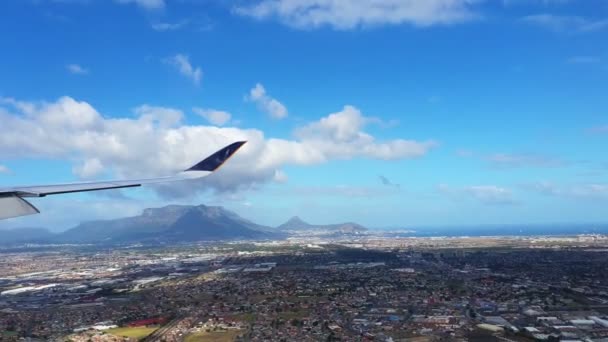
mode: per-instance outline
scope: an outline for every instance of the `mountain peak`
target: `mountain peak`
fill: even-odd
[[[299,223],[308,224],[308,223],[303,220],[298,216],[294,216],[290,218],[286,223],[296,223],[301,224]]]
[[[282,230],[301,230],[310,228],[312,225],[304,221],[298,216],[291,217],[288,221],[277,227],[277,229]]]
[[[283,231],[308,231],[312,230],[319,231],[338,232],[343,233],[359,233],[364,232],[368,229],[360,225],[352,222],[338,224],[320,225],[315,225],[308,223],[304,221],[298,216],[294,216],[288,220],[288,221],[277,227],[278,230]]]

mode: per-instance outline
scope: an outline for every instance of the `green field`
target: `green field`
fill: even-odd
[[[159,328],[157,327],[125,327],[121,328],[117,328],[106,330],[106,333],[118,336],[134,338],[140,340],[146,337]]]
[[[235,321],[240,321],[250,323],[255,321],[256,319],[256,314],[252,313],[242,313],[240,314],[230,315],[226,317]]]
[[[233,330],[228,331],[218,332],[202,332],[189,335],[185,338],[184,342],[231,342],[235,340],[235,338],[243,331]]]

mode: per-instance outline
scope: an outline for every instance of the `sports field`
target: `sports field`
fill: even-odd
[[[13,331],[2,331],[4,332],[0,332],[0,337],[7,337],[5,338],[15,337],[17,336],[17,332]]]

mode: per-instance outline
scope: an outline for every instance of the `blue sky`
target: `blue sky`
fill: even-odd
[[[32,201],[43,211],[41,215],[5,221],[0,227],[45,226],[60,231],[82,220],[136,215],[142,208],[173,203],[223,205],[261,223],[276,226],[295,214],[313,223],[356,221],[369,226],[418,226],[504,223],[608,222],[608,95],[608,2],[599,0],[446,0],[404,1],[257,0],[253,1],[193,0],[42,0],[20,1],[2,1],[0,84],[0,186],[162,175],[181,169],[235,139],[249,139],[247,147],[214,177],[198,182],[102,194],[58,196]]]

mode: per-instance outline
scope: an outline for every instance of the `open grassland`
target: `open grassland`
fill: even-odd
[[[117,336],[133,338],[140,340],[148,336],[159,328],[157,327],[125,327],[121,328],[116,328],[107,330],[106,332],[113,335]]]
[[[238,336],[243,332],[238,330],[228,330],[230,331],[210,332],[204,332],[196,333],[186,336],[184,342],[231,342],[235,340],[237,336]]]

